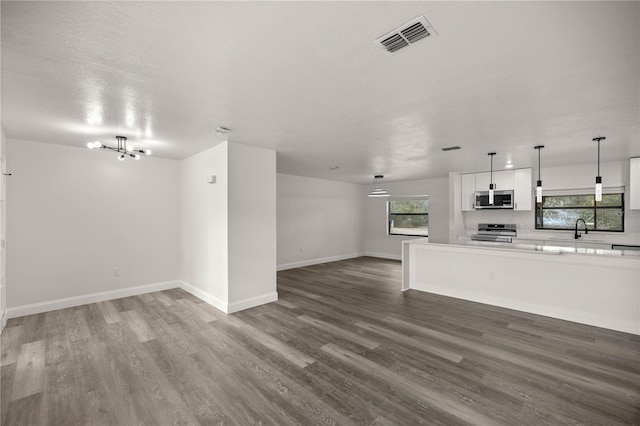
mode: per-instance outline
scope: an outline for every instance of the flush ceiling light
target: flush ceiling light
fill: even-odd
[[[112,147],[104,145],[97,141],[87,143],[87,147],[90,149],[105,149],[113,151],[119,153],[118,160],[123,161],[127,157],[138,159],[140,158],[140,154],[151,155],[151,150],[138,150],[134,149],[131,145],[127,145],[127,138],[123,136],[116,136],[117,143],[117,147]]]
[[[542,185],[540,169],[540,150],[544,148],[544,145],[539,145],[534,147],[534,149],[538,150],[538,178],[536,186],[536,202],[541,204],[542,200]]]
[[[371,188],[368,194],[368,197],[386,197],[390,196],[389,191],[385,190],[382,184],[383,175],[376,175],[372,183]]]
[[[595,201],[600,202],[602,199],[602,179],[600,175],[600,141],[606,139],[606,137],[597,137],[592,140],[597,141],[598,145],[598,150],[597,165],[598,173],[596,177],[595,194]]]
[[[491,157],[491,159],[490,178],[489,193],[489,204],[492,205],[494,204],[494,186],[492,176],[493,167],[492,169],[493,161],[493,156],[496,155],[496,152],[491,152],[487,154]]]

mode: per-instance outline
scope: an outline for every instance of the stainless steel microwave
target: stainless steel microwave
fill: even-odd
[[[513,199],[514,195],[514,190],[494,190],[493,204],[489,204],[489,191],[477,191],[475,194],[475,209],[514,209],[514,203]]]

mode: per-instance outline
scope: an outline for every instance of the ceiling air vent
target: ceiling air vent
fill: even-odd
[[[376,42],[381,44],[388,52],[394,52],[419,40],[430,37],[437,34],[433,28],[423,15],[390,32],[377,39]]]

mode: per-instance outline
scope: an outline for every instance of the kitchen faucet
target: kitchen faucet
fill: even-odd
[[[574,237],[575,239],[579,239],[581,236],[582,235],[578,233],[578,224],[581,220],[583,222],[584,226],[584,234],[588,234],[588,231],[586,223],[583,218],[580,218],[576,220],[575,227],[575,232]]]

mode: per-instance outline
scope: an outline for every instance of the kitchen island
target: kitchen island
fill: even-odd
[[[530,244],[489,243],[470,241],[461,241],[456,244],[437,244],[420,239],[403,242],[402,254],[403,270],[402,290],[413,289],[552,317],[640,335],[640,251],[566,247]]]

